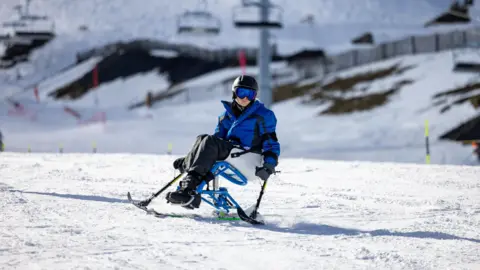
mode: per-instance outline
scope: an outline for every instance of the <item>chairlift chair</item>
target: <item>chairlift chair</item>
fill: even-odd
[[[5,28],[9,28],[12,27],[10,28],[22,27],[26,27],[27,25],[28,24],[23,21],[13,21],[9,22],[5,22],[1,25]]]
[[[244,18],[241,18],[241,14],[246,13],[252,13],[250,12],[243,12],[251,8],[257,9],[259,15],[260,10],[258,10],[262,7],[260,3],[254,2],[243,2],[242,6],[238,6],[233,9],[233,16],[234,25],[238,28],[257,28],[278,29],[283,27],[282,22],[282,18],[283,10],[280,6],[269,4],[268,8],[270,9],[269,13],[274,19],[265,21],[257,20],[252,20]]]
[[[49,19],[49,17],[47,16],[36,15],[30,14],[25,14],[20,16],[20,20],[29,21],[45,21]]]
[[[177,17],[177,34],[202,35],[218,35],[221,30],[221,24],[220,20],[211,13],[207,11],[207,0],[202,0],[203,9],[198,9],[194,11],[186,11]]]
[[[40,27],[31,25],[32,22],[29,23],[24,21],[14,21],[8,22],[3,23],[3,28],[12,28],[11,38],[18,38],[20,39],[25,38],[30,39],[35,38],[33,39],[49,40],[55,36],[54,31],[54,22],[50,26]]]
[[[29,11],[29,8],[31,0],[25,0],[25,6],[23,10],[22,5],[17,5],[13,8],[18,14],[18,19],[14,21],[2,23],[4,28],[12,28],[13,32],[12,38],[13,36],[17,39],[15,43],[21,42],[21,40],[26,39],[28,44],[28,40],[34,39],[47,41],[51,39],[55,35],[54,33],[55,23],[53,22],[49,25],[43,25],[42,21],[49,21],[49,17],[44,15],[31,14]]]
[[[211,35],[218,35],[221,30],[221,21],[209,12],[205,11],[187,11],[177,17],[177,34],[188,34]]]

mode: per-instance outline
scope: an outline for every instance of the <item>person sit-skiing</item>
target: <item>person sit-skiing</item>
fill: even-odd
[[[199,208],[201,201],[201,196],[196,191],[197,186],[204,180],[208,181],[214,178],[210,171],[215,162],[227,159],[233,149],[239,148],[260,154],[263,159],[263,165],[256,168],[251,168],[260,179],[267,180],[275,171],[280,153],[280,145],[277,138],[276,131],[277,120],[274,113],[257,100],[258,84],[253,76],[243,75],[236,78],[232,85],[233,98],[232,102],[222,101],[225,111],[219,117],[217,126],[213,135],[202,134],[198,136],[192,148],[185,157],[178,158],[173,164],[174,168],[187,173],[180,183],[180,189],[176,191],[167,193],[166,197],[167,201],[173,204],[179,204],[189,209]]]

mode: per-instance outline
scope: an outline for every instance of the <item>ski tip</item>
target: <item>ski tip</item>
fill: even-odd
[[[265,223],[264,222],[252,219],[252,223],[251,221],[250,224],[257,225],[265,225]]]
[[[253,225],[265,225],[265,223],[257,220],[250,217],[239,207],[238,206],[237,211],[238,215],[240,219],[244,221]]]

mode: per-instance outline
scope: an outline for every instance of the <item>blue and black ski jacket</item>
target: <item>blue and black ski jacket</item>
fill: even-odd
[[[280,154],[280,145],[277,138],[276,131],[276,126],[277,120],[274,113],[266,107],[259,100],[255,100],[251,105],[247,107],[245,111],[237,118],[233,112],[231,102],[222,101],[226,111],[220,115],[214,135],[218,137],[232,142],[239,145],[245,149],[251,150],[253,152],[257,152],[262,154],[265,162],[275,166],[278,164],[278,158]]]

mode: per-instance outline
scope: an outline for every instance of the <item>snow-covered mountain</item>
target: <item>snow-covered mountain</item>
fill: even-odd
[[[33,0],[30,6],[31,12],[49,15],[55,22],[57,32],[77,41],[74,48],[71,43],[68,49],[84,49],[120,40],[129,40],[135,38],[151,38],[177,42],[187,42],[212,47],[239,46],[257,46],[257,31],[235,29],[232,22],[232,13],[234,8],[240,5],[241,0],[207,0],[204,6],[203,1],[193,0],[168,1],[144,0],[141,6],[131,1],[103,1]],[[392,38],[408,34],[429,31],[423,28],[423,23],[448,7],[447,1],[392,0],[388,1],[376,0],[302,0],[298,1],[278,0],[272,2],[282,7],[283,13],[284,29],[273,32],[281,50],[292,51],[305,46],[320,46],[324,48],[332,48],[339,43],[347,43],[353,37],[365,31],[373,31],[379,40]],[[176,34],[176,20],[178,15],[187,10],[201,10],[205,8],[221,20],[222,31],[218,37],[201,38],[183,37]],[[0,5],[0,18],[6,20],[13,19],[12,8],[20,0],[4,0]],[[313,15],[315,25],[309,25],[300,22],[308,15]],[[80,31],[79,26],[86,26],[89,31]]]
[[[31,0],[28,12],[35,15],[47,15],[55,24],[56,38],[40,49],[32,53],[28,63],[20,63],[14,69],[0,70],[0,83],[3,89],[15,87],[24,87],[56,73],[75,62],[77,53],[118,41],[128,41],[138,38],[147,38],[178,43],[186,43],[209,48],[217,48],[247,46],[252,47],[258,45],[258,30],[242,30],[234,28],[232,21],[233,8],[240,6],[240,0],[209,0],[205,1],[193,0],[170,1],[148,0],[142,1],[142,5],[132,1],[105,1]],[[346,50],[352,47],[349,40],[367,31],[373,32],[376,41],[380,42],[397,38],[407,35],[427,33],[438,31],[444,28],[424,28],[423,24],[448,7],[450,2],[446,0],[437,1],[431,0],[391,0],[387,1],[377,0],[303,0],[297,1],[277,0],[272,2],[282,7],[284,28],[272,31],[273,42],[277,43],[278,51],[284,55],[305,48],[320,48],[332,53]],[[207,9],[221,20],[222,30],[217,37],[185,36],[177,34],[176,20],[179,15],[188,10],[202,10]],[[2,0],[0,4],[0,21],[5,22],[14,20],[19,16],[13,9],[15,5],[26,4],[21,0]],[[301,22],[308,14],[313,16],[313,25]],[[478,14],[478,3],[473,7],[472,14]],[[31,27],[42,22],[34,22]]]
[[[406,84],[387,97],[384,105],[369,110],[337,115],[318,114],[332,106],[331,101],[320,104],[302,104],[308,97],[301,97],[275,104],[273,108],[278,118],[278,136],[282,143],[282,157],[404,162],[425,163],[424,124],[427,119],[430,123],[431,161],[437,164],[476,164],[471,149],[452,142],[438,141],[440,135],[476,114],[475,108],[468,102],[455,105],[444,113],[440,112],[443,107],[456,102],[465,95],[449,95],[440,100],[433,98],[436,94],[453,90],[479,80],[475,74],[460,74],[452,71],[453,66],[451,52],[446,52],[395,58],[381,62],[340,72],[336,76],[346,78],[370,72],[384,70],[395,66],[404,71],[370,81],[356,84],[349,92],[329,91],[329,95],[345,98],[385,93],[402,82]],[[22,116],[14,116],[6,114],[13,107],[0,101],[0,122],[6,138],[7,151],[25,152],[29,146],[33,152],[57,152],[59,143],[63,145],[66,152],[90,152],[93,141],[97,144],[100,152],[128,153],[165,153],[169,144],[173,144],[173,154],[185,154],[197,134],[211,133],[223,108],[218,100],[231,98],[229,85],[220,83],[241,73],[240,68],[233,68],[212,72],[186,82],[179,86],[182,91],[171,99],[155,104],[153,110],[139,109],[131,112],[126,109],[131,103],[144,100],[148,86],[167,87],[168,83],[163,76],[154,71],[107,83],[88,93],[78,100],[57,101],[48,96],[49,91],[65,78],[74,77],[92,63],[85,64],[40,84],[40,104],[35,103],[32,90],[14,98],[26,106],[27,112]],[[84,121],[101,112],[107,113],[107,123],[103,125],[77,125],[77,120],[64,112],[64,105],[80,112]],[[257,67],[248,67],[246,71],[250,74],[258,73]],[[289,68],[278,62],[271,70]],[[440,101],[445,102],[440,106],[433,106]],[[479,93],[475,90],[467,94],[474,95]]]

